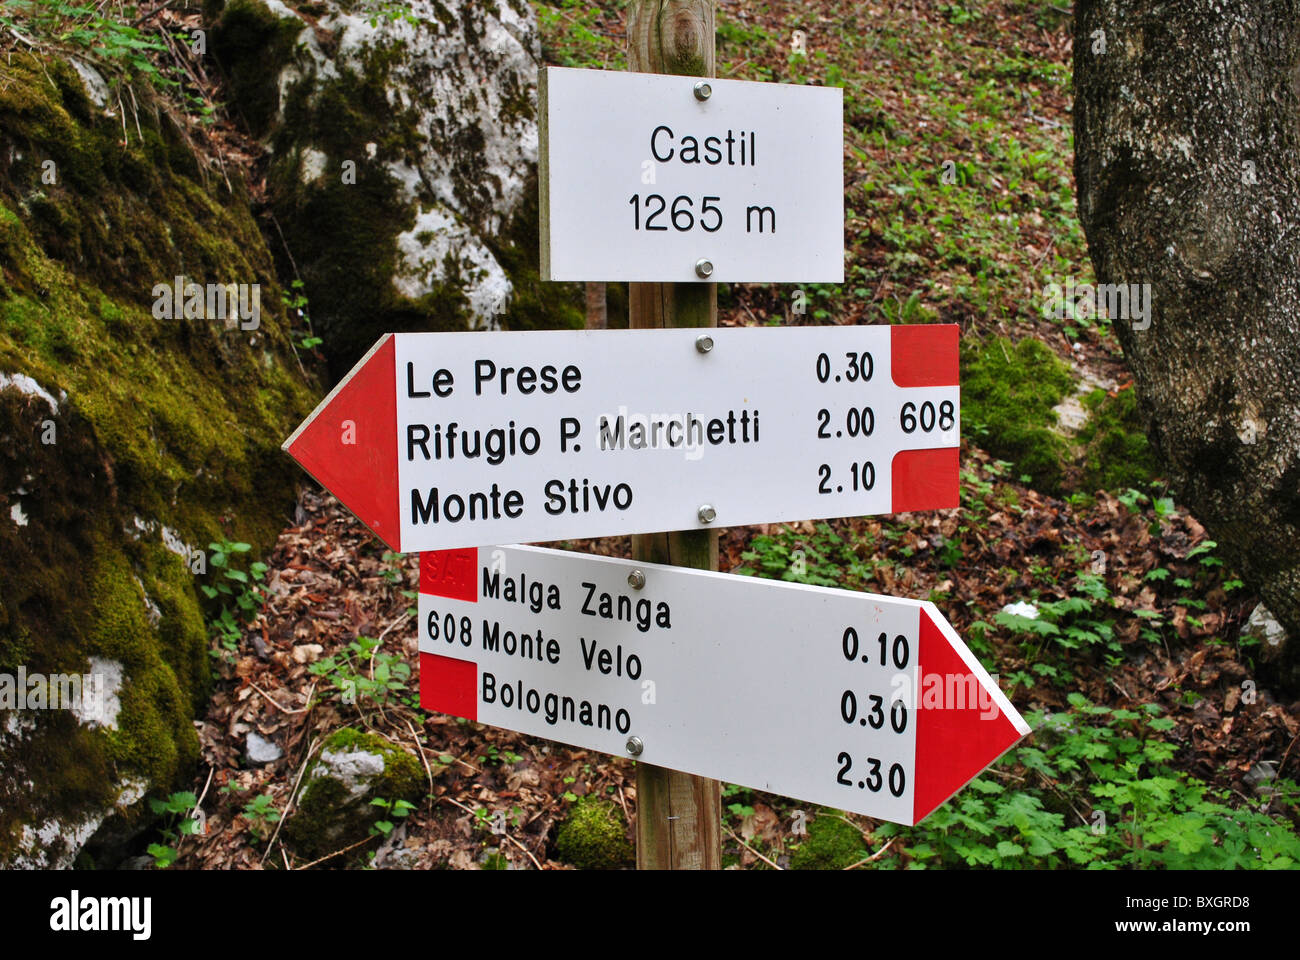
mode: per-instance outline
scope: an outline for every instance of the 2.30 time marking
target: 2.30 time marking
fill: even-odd
[[[882,771],[883,761],[873,757],[867,757],[868,774],[863,779],[856,780],[856,786],[860,789],[865,789],[871,792],[879,792],[886,782]],[[895,797],[901,797],[906,788],[906,775],[901,763],[892,763],[888,771],[888,791]],[[840,765],[836,778],[838,785],[853,786],[854,782],[850,777],[853,767],[853,760],[850,753],[842,751],[837,755],[837,761]]]

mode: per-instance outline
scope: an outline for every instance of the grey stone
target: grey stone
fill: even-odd
[[[312,778],[329,777],[339,781],[349,793],[350,799],[358,799],[368,792],[372,778],[383,774],[385,769],[384,759],[381,755],[360,750],[336,751],[324,750],[312,771]]]
[[[1254,638],[1263,646],[1267,648],[1278,648],[1285,644],[1287,637],[1286,631],[1262,602],[1255,607],[1242,630],[1242,638]]]
[[[262,765],[274,762],[283,756],[283,752],[280,747],[273,742],[262,737],[255,732],[250,732],[246,739],[246,753],[250,763]]]

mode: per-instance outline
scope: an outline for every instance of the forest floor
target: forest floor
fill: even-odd
[[[1131,384],[1110,320],[1081,309],[1045,310],[1049,284],[1092,280],[1071,178],[1071,18],[1054,2],[718,1],[719,76],[844,87],[847,280],[844,285],[742,285],[720,289],[721,325],[956,322],[963,328],[962,500],[959,510],[723,530],[720,570],[934,601],[1030,722],[1035,732],[919,827],[905,828],[724,784],[724,862],[738,868],[967,866],[1294,866],[1299,854],[1300,703],[1278,702],[1256,675],[1258,649],[1240,630],[1257,601],[1215,556],[1215,545],[1164,482],[1136,425]],[[633,819],[637,802],[633,762],[422,711],[416,701],[415,556],[393,556],[333,499],[304,489],[297,519],[264,562],[267,603],[235,650],[213,643],[220,681],[200,730],[203,760],[192,790],[206,814],[206,832],[176,842],[178,868],[564,867],[555,834],[582,796],[601,795]],[[279,830],[323,741],[345,725],[367,730],[418,756],[429,790],[406,816],[323,858],[295,855]],[[623,3],[537,2],[547,64],[623,69]],[[246,164],[256,185],[258,151],[221,119],[203,134],[228,162]],[[1061,430],[1051,409],[1071,397],[1094,421],[1073,434]],[[284,756],[263,765],[244,760],[249,732],[276,743]],[[628,537],[559,546],[627,557]],[[1023,601],[1037,616],[1003,610]]]

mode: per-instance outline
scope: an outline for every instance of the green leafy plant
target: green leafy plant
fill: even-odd
[[[148,54],[166,52],[168,48],[163,40],[147,34],[132,23],[104,15],[105,7],[111,12],[113,7],[102,2],[93,4],[69,2],[65,0],[8,0],[0,12],[0,24],[18,33],[26,32],[49,43],[80,48],[86,54],[103,62],[133,68],[159,85],[174,86],[176,82],[163,76],[148,58]]]
[[[296,311],[298,318],[306,325],[304,330],[293,329],[292,336],[300,338],[296,346],[304,349],[312,349],[323,343],[322,339],[314,334],[312,324],[308,311],[308,299],[304,292],[304,282],[296,277],[290,284],[290,290],[282,293],[282,302],[287,310]],[[389,557],[386,552],[385,561]]]
[[[754,792],[749,788],[733,784],[724,783],[721,790],[724,810],[738,820],[754,814]]]
[[[196,833],[200,821],[196,818],[191,818],[184,816],[197,806],[197,797],[191,792],[176,792],[165,799],[149,798],[150,809],[163,819],[159,829],[166,843],[150,843],[146,851],[154,860],[154,866],[159,869],[165,869],[174,863],[179,856],[178,849],[182,837]]]
[[[410,9],[408,5],[400,0],[365,0],[357,10],[358,14],[368,17],[368,23],[372,28],[376,27],[381,19],[393,22],[400,20],[417,27],[421,21]]]
[[[360,705],[367,700],[381,706],[388,703],[394,696],[406,692],[411,668],[399,656],[382,650],[382,640],[359,636],[336,653],[317,661],[309,667],[309,671],[328,680],[335,695],[346,705]]]
[[[1072,594],[1058,601],[1041,601],[1037,602],[1038,618],[1002,611],[994,615],[994,622],[1010,631],[1030,638],[1030,646],[1037,640],[1039,653],[1048,639],[1065,651],[1101,645],[1115,654],[1121,650],[1116,634],[1115,620],[1098,614],[1112,604],[1110,592],[1101,576],[1081,571],[1076,577]]]
[[[887,865],[921,867],[1055,868],[1077,865],[1091,869],[1290,869],[1300,866],[1300,840],[1292,823],[1300,813],[1296,783],[1280,779],[1269,801],[1270,813],[1249,805],[1232,805],[1230,791],[1216,790],[1170,765],[1178,747],[1159,738],[1175,726],[1158,705],[1148,704],[1140,711],[1095,705],[1079,693],[1071,693],[1068,712],[1026,714],[1035,735],[1032,745],[1019,747],[959,794],[912,829],[886,823],[875,831],[874,838],[902,837],[901,850],[881,860]],[[1003,780],[995,774],[1015,766],[1026,774]]]
[[[280,811],[275,807],[270,794],[260,794],[244,805],[243,816],[248,822],[253,839],[255,843],[261,842],[270,832],[272,825],[280,820],[281,816]]]
[[[232,562],[233,558],[246,556],[252,548],[248,543],[223,540],[219,543],[210,543],[208,565],[221,574],[214,585],[203,584],[199,587],[207,599],[220,602],[220,613],[209,622],[209,630],[219,644],[209,652],[216,658],[233,659],[244,630],[265,604],[266,593],[263,585],[268,566],[260,561],[249,562],[247,571],[241,570]]]
[[[392,831],[395,825],[391,818],[396,819],[405,818],[415,809],[415,805],[404,800],[392,800],[376,797],[371,800],[371,805],[382,809],[384,819],[377,820],[370,826],[370,835],[380,835],[387,837]],[[475,813],[487,814],[485,810],[481,809]]]
[[[874,574],[872,565],[861,560],[854,551],[852,545],[833,531],[829,524],[819,523],[813,536],[798,535],[787,527],[774,534],[754,536],[748,550],[740,555],[746,562],[736,573],[823,586],[844,586],[848,582],[869,580]]]

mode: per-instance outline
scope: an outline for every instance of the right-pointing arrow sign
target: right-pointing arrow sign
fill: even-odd
[[[422,554],[419,603],[422,707],[521,732],[904,824],[917,823],[1030,731],[1028,726],[932,603],[529,547],[484,547]]]

